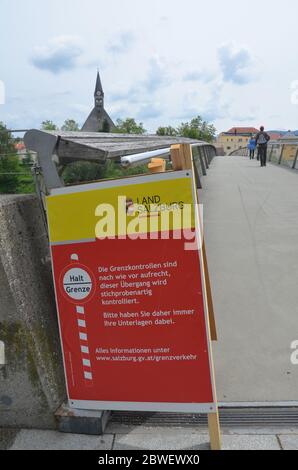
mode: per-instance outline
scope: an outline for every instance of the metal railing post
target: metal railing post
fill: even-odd
[[[203,146],[203,150],[205,162],[206,169],[209,169],[208,159],[207,158],[206,148],[207,147]]]
[[[270,148],[271,148],[270,153],[268,159],[269,162],[271,162],[272,155],[273,151],[273,145],[271,145]]]
[[[199,153],[199,157],[201,165],[203,176],[206,176],[207,174],[205,165],[202,153],[202,147],[198,147]]]
[[[283,152],[284,150],[285,144],[283,144],[282,147],[280,157],[278,163],[280,165],[282,161]]]
[[[296,169],[296,167],[298,156],[298,146],[297,149],[295,157],[293,164],[293,165],[292,169]]]

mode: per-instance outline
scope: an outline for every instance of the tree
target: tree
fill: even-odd
[[[0,193],[13,194],[18,192],[19,180],[19,176],[21,172],[20,168],[20,164],[17,156],[13,155],[0,157]]]
[[[14,140],[11,134],[7,129],[4,123],[0,122],[0,193],[12,193],[16,192],[18,184],[19,162],[16,153],[14,144]]]
[[[80,129],[78,124],[75,120],[71,119],[66,119],[62,127],[61,128],[62,131],[69,131],[78,132]],[[57,130],[55,129],[54,129],[52,130]]]
[[[162,136],[176,136],[177,134],[177,129],[176,129],[171,126],[168,126],[164,127],[159,127],[156,132],[157,135]]]
[[[103,165],[98,163],[85,161],[80,161],[68,164],[63,171],[62,176],[65,183],[69,184],[73,184],[88,181],[98,180],[103,178],[104,169]]]
[[[107,133],[111,132],[110,131],[110,125],[107,119],[104,119],[102,128],[102,132]]]
[[[112,131],[117,133],[132,134],[142,134],[146,133],[146,129],[143,127],[143,123],[136,123],[135,119],[133,118],[126,118],[125,120],[119,119],[117,119],[116,124],[116,128]]]
[[[205,121],[199,116],[196,117],[189,122],[183,123],[180,124],[177,129],[178,135],[185,137],[194,139],[199,140],[203,140],[208,142],[212,142],[216,134],[216,130],[214,126],[210,124]]]
[[[20,193],[34,193],[35,191],[35,185],[33,180],[32,171],[32,167],[34,163],[34,159],[32,157],[31,153],[27,151],[25,155],[19,165],[20,167],[21,174],[19,176],[18,187],[17,192]]]
[[[54,121],[48,120],[44,120],[41,125],[41,129],[45,131],[52,131],[59,130],[57,126],[52,122]]]

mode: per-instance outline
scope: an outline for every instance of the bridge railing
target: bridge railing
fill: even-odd
[[[267,160],[274,164],[283,166],[291,169],[298,170],[298,140],[296,141],[291,141],[287,142],[281,141],[275,141],[269,142],[268,146],[267,155]],[[246,148],[241,148],[234,151],[228,156],[240,156],[249,157],[249,150]]]
[[[271,163],[287,167],[288,168],[298,170],[298,141],[288,142],[281,142],[275,141],[268,143],[268,159]]]
[[[247,147],[242,147],[240,148],[236,150],[235,150],[228,155],[230,156],[242,156],[246,157],[249,156],[249,151]]]

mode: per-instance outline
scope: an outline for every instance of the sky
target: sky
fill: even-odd
[[[219,133],[235,126],[264,126],[268,129],[298,129],[298,77],[297,34],[298,2],[291,0],[270,0],[243,2],[232,0],[43,0],[0,0],[0,119],[11,129],[39,128],[42,121],[49,119],[61,126],[66,118],[74,119],[82,126],[92,108],[97,68],[100,73],[105,95],[105,108],[113,119],[131,117],[143,123],[148,132],[154,132],[159,126],[176,125],[190,120],[197,115],[214,124]]]

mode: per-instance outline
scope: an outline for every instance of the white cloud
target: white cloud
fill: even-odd
[[[123,31],[110,42],[107,46],[107,51],[112,54],[115,55],[119,55],[128,52],[131,48],[134,43],[135,39],[135,37],[133,33],[129,31]]]
[[[160,118],[162,114],[162,110],[160,106],[160,105],[153,103],[147,103],[142,105],[137,113],[137,118],[143,120],[149,120],[153,119]]]
[[[219,131],[235,125],[242,119],[257,116],[254,122],[265,123],[268,128],[297,128],[297,106],[291,105],[289,84],[298,77],[298,70],[295,56],[298,3],[291,0],[284,0],[283,9],[271,9],[269,13],[267,3],[252,0],[251,11],[259,11],[254,19],[253,30],[229,13],[237,8],[236,0],[199,2],[195,0],[188,0],[188,8],[181,8],[181,4],[170,0],[143,2],[132,0],[125,2],[88,0],[84,2],[62,2],[58,0],[45,0],[42,9],[36,9],[36,0],[19,1],[11,0],[2,2],[0,20],[2,36],[8,38],[12,30],[18,31],[15,40],[0,43],[0,54],[3,71],[1,78],[6,84],[6,104],[1,106],[1,119],[16,127],[14,115],[21,116],[18,123],[21,127],[38,126],[43,119],[57,120],[58,124],[75,113],[71,107],[76,102],[86,107],[81,112],[83,122],[93,105],[94,82],[97,66],[100,71],[105,93],[105,105],[108,112],[120,117],[137,116],[145,105],[151,105],[152,110],[143,108],[144,113],[153,111],[157,102],[162,109],[162,115],[144,122],[145,127],[154,131],[161,124],[173,124],[173,117],[180,116],[187,120],[197,114],[214,119]],[[56,98],[47,94],[59,90],[71,93]],[[218,96],[214,89],[217,82],[223,85]],[[210,34],[210,18],[212,18],[212,34]],[[41,79],[40,70],[47,71]],[[255,111],[251,109],[253,103],[258,107]],[[64,3],[71,3],[71,7],[64,7]],[[270,21],[263,23],[268,14]],[[73,36],[79,36],[78,40],[73,41]],[[189,101],[184,99],[189,92]]]
[[[232,43],[228,43],[223,45],[218,48],[218,54],[219,62],[224,82],[231,82],[238,85],[243,85],[250,82],[255,78],[253,72],[254,60],[252,55],[250,51],[245,47],[237,47]]]
[[[149,118],[151,119],[160,115],[160,108],[156,105],[156,101],[152,96],[157,94],[170,83],[168,69],[169,65],[161,58],[157,54],[156,56],[151,57],[147,63],[147,67],[144,67],[145,71],[147,68],[147,75],[144,79],[136,80],[129,87],[116,90],[109,95],[109,100],[115,104],[120,103],[126,103],[128,107],[131,105],[137,105],[138,109],[137,113],[137,117]]]
[[[215,79],[216,75],[215,73],[207,70],[193,70],[186,73],[183,78],[186,81],[196,81],[204,83],[208,83]]]
[[[147,76],[143,84],[144,87],[147,92],[152,93],[156,92],[160,88],[167,85],[169,82],[169,78],[167,70],[167,64],[164,59],[157,55],[155,55],[150,59],[149,64],[149,68]]]
[[[42,70],[46,70],[56,74],[68,70],[74,69],[77,65],[77,59],[81,56],[83,51],[80,38],[73,36],[59,36],[50,40],[46,46],[36,47],[32,56],[31,61],[34,66]]]

